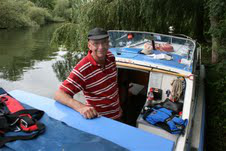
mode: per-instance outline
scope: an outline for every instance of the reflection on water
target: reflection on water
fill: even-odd
[[[51,38],[52,34],[56,28],[60,26],[59,24],[54,24],[39,28],[28,29],[10,30],[11,31],[4,30],[0,30],[0,86],[9,91],[17,89],[26,91],[34,93],[43,96],[52,97],[54,93],[57,89],[61,81],[67,76],[69,72],[79,59],[81,57],[72,57],[72,54],[70,53],[62,57],[62,54],[55,48],[51,48],[49,45]]]
[[[1,78],[3,78],[12,81],[16,81],[22,78],[24,71],[28,70],[33,67],[35,62],[51,59],[50,58],[53,54],[54,49],[49,48],[49,42],[51,38],[51,36],[56,26],[52,25],[53,26],[48,26],[41,28],[35,28],[23,30],[20,29],[7,31],[8,30],[1,30],[0,33],[0,66]]]
[[[53,69],[56,74],[57,78],[61,81],[64,81],[67,77],[75,65],[75,63],[78,63],[83,56],[84,58],[84,54],[80,54],[68,52],[67,54],[62,57],[65,59],[61,60],[60,60],[53,64]]]

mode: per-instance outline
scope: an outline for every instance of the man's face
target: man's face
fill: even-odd
[[[92,51],[92,55],[93,55],[95,59],[98,59],[95,61],[103,60],[105,59],[107,52],[109,48],[109,42],[108,38],[104,38],[106,39],[96,40],[89,40],[88,44],[88,48]]]

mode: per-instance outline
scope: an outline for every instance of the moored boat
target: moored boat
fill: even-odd
[[[204,136],[205,111],[204,92],[204,85],[203,80],[205,76],[205,69],[203,65],[201,65],[201,48],[197,46],[197,42],[189,37],[181,37],[148,32],[126,31],[114,31],[109,31],[110,38],[111,52],[115,55],[118,72],[119,89],[121,89],[120,94],[124,110],[126,123],[135,126],[148,132],[165,138],[174,142],[175,143],[174,150],[178,151],[194,149],[203,150]],[[162,126],[155,126],[159,124],[151,124],[143,118],[144,114],[141,113],[149,106],[150,109],[159,106],[173,110],[174,115],[184,120],[187,120],[186,126],[183,131],[183,133],[177,134],[173,134],[168,131]],[[180,109],[175,113],[171,106],[176,104],[180,104]],[[151,99],[147,96],[154,92],[157,97]],[[168,126],[166,122],[161,122]],[[128,88],[128,92],[124,90]]]

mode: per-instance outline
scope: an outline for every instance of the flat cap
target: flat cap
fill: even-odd
[[[102,28],[95,28],[91,30],[90,30],[88,34],[88,39],[91,40],[98,40],[106,38],[110,37],[109,36],[107,32],[107,31]]]

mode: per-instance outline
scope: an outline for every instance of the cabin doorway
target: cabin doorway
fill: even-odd
[[[123,112],[122,120],[124,123],[135,127],[136,125],[136,121],[146,101],[147,92],[149,77],[149,72],[123,68],[118,68],[118,79],[119,93],[120,101]]]

